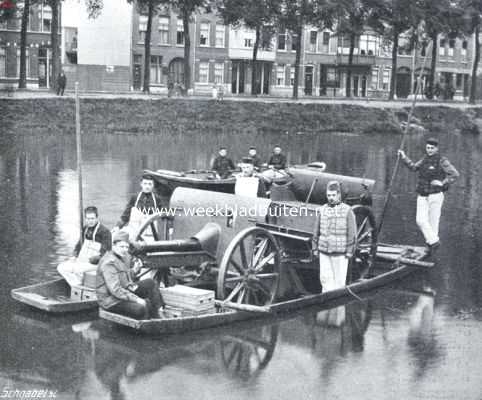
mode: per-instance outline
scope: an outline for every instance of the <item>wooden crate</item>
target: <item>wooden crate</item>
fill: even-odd
[[[88,271],[83,273],[83,277],[82,286],[89,288],[95,289],[96,287],[96,281],[97,271],[95,270],[93,271]]]
[[[165,288],[161,288],[161,294],[166,305],[173,308],[198,312],[206,311],[210,311],[214,309],[214,301],[215,295],[214,291],[194,288],[182,285],[174,285],[176,286]]]
[[[96,300],[96,290],[92,288],[90,288],[83,286],[72,286],[71,289],[71,294],[70,299],[73,301],[81,301]]]

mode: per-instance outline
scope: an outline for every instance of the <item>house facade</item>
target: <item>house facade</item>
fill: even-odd
[[[142,90],[144,73],[144,43],[147,27],[147,16],[136,7],[127,2],[120,3],[115,0],[104,0],[102,11],[94,18],[88,15],[84,3],[77,0],[64,0],[62,4],[61,23],[61,62],[67,77],[67,88],[72,89],[75,81],[79,82],[81,90],[125,92]],[[386,98],[390,90],[392,72],[397,74],[395,93],[398,98],[407,98],[415,93],[417,76],[421,73],[423,90],[430,70],[431,44],[422,50],[407,51],[403,37],[399,51],[397,71],[392,71],[390,45],[376,33],[368,30],[356,40],[352,65],[348,63],[349,41],[328,31],[306,26],[301,37],[301,56],[299,72],[299,97],[345,97],[347,73],[351,72],[351,96],[366,98]],[[214,85],[222,85],[226,95],[240,96],[251,95],[288,97],[292,95],[295,71],[296,38],[289,32],[278,32],[271,41],[258,50],[256,72],[254,76],[252,62],[255,32],[241,27],[225,26],[220,18],[214,13],[195,14],[189,24],[191,87],[195,94],[210,94]],[[149,64],[150,92],[167,93],[168,84],[181,85],[184,80],[184,45],[186,37],[182,21],[172,9],[165,7],[159,9],[152,22],[151,43]],[[453,90],[453,99],[467,99],[474,51],[474,38],[451,38],[440,36],[437,45],[438,54],[436,80],[439,88]],[[50,41],[51,9],[44,1],[31,6],[27,40],[27,83],[29,88],[51,87],[51,46]],[[17,84],[19,72],[20,15],[0,25],[0,85]]]
[[[26,63],[27,85],[28,88],[47,88],[51,86],[52,82],[52,78],[51,74],[52,68],[51,27],[52,21],[52,11],[49,5],[44,1],[40,1],[31,6],[27,31]],[[0,24],[0,87],[16,85],[18,82],[20,71],[20,37],[21,15],[18,11],[14,18],[12,18]],[[22,3],[17,3],[19,9],[22,9]]]

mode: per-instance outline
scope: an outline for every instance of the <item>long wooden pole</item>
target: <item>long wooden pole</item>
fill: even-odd
[[[78,88],[80,83],[76,82],[75,85],[75,110],[76,142],[77,164],[78,184],[79,206],[79,216],[80,238],[81,242],[83,238],[83,206],[82,183],[82,146],[81,141],[80,118],[80,111],[79,92]]]
[[[414,110],[416,103],[417,97],[421,87],[421,77],[425,68],[427,57],[429,53],[428,49],[426,49],[424,60],[420,71],[417,78],[417,85],[410,110],[407,118],[407,122],[402,132],[402,137],[399,149],[403,149],[404,145],[405,145],[406,135],[409,129]],[[385,216],[391,196],[392,189],[394,181],[398,172],[399,167],[401,158],[397,151],[397,157],[395,165],[386,194],[383,207],[379,225],[377,231],[379,236],[381,231],[383,224]],[[432,43],[430,44],[433,46],[436,44]],[[396,73],[396,71],[392,71],[392,73]]]

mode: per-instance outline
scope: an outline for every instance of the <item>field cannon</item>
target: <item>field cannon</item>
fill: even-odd
[[[274,190],[271,199],[245,197],[226,193],[179,187],[171,195],[169,211],[151,217],[138,231],[138,238],[142,237],[144,230],[150,227],[154,232],[154,241],[143,245],[140,252],[147,264],[160,271],[160,275],[174,277],[177,282],[194,286],[215,288],[218,299],[236,303],[259,306],[273,303],[277,298],[319,290],[319,281],[313,277],[318,275],[318,260],[313,251],[316,247],[315,227],[318,222],[316,212],[319,205],[313,203],[324,203],[320,193],[326,180],[314,178],[310,188],[306,185],[296,193],[285,187]],[[365,195],[373,185],[375,181],[356,178],[347,179],[344,183],[345,177],[328,174],[330,179],[340,179],[344,184],[348,194],[356,193],[351,202],[358,226],[356,250],[350,264],[351,270],[348,281],[367,272],[375,259],[377,238],[375,220],[370,207],[362,203]],[[306,193],[308,202],[297,200]]]

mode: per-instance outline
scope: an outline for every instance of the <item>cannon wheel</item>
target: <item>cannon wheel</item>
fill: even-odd
[[[152,236],[155,241],[166,239],[163,233],[159,231],[159,226],[163,226],[161,225],[163,218],[165,221],[165,216],[160,214],[154,214],[143,223],[139,228],[136,234],[136,241],[141,241],[144,233],[150,228],[152,232]]]
[[[229,373],[233,376],[239,377],[245,380],[255,377],[267,366],[273,355],[276,346],[278,335],[278,325],[266,325],[261,327],[237,334],[224,336],[220,342],[221,358],[224,366]]]
[[[256,227],[249,227],[238,233],[229,244],[219,266],[219,272],[217,282],[217,295],[219,299],[233,302],[256,305],[269,305],[276,299],[280,277],[280,251],[276,240],[270,232],[264,229]]]
[[[356,205],[351,208],[355,214],[357,227],[356,246],[355,251],[350,263],[350,270],[347,276],[347,284],[350,283],[354,279],[366,276],[373,265],[376,256],[377,244],[377,234],[376,221],[372,211],[369,207],[361,205]]]

